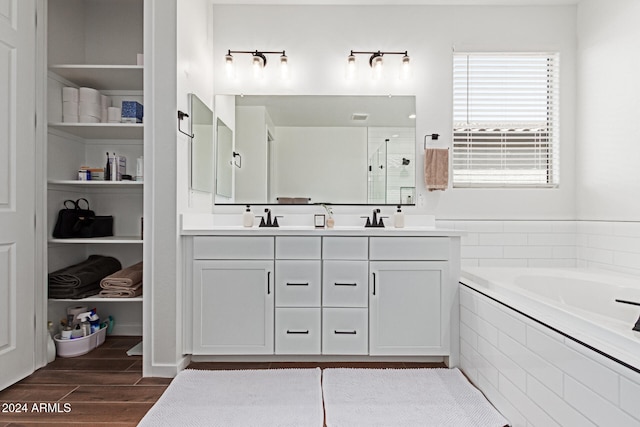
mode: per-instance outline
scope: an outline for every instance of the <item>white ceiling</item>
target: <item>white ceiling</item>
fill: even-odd
[[[434,5],[493,6],[497,5],[506,6],[540,6],[557,5],[555,6],[577,4],[581,0],[212,0],[212,4],[255,5],[392,5],[396,6],[405,5]]]

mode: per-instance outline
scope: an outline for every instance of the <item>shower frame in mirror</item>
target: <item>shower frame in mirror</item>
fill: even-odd
[[[216,200],[220,197],[227,199],[233,199],[233,168],[240,166],[235,160],[236,155],[240,154],[233,151],[233,132],[220,118],[216,118],[216,173],[215,188]]]
[[[248,171],[236,174],[233,203],[217,200],[216,205],[272,205],[283,199],[310,200],[309,204],[357,205],[415,205],[415,194],[408,198],[405,188],[416,186],[417,145],[415,135],[415,96],[365,95],[361,96],[337,95],[216,95],[231,98],[235,108],[235,150],[242,153]],[[370,199],[370,175],[374,167],[370,162],[371,153],[381,144],[386,146],[382,165],[385,175],[385,186],[374,200]],[[347,147],[347,142],[358,140],[359,149]],[[246,185],[248,197],[243,197],[242,185]],[[318,188],[322,186],[333,189],[322,193]],[[308,187],[301,186],[305,179],[312,184]],[[356,189],[345,189],[353,182]],[[249,120],[255,128],[247,128]],[[323,158],[329,163],[321,163]]]

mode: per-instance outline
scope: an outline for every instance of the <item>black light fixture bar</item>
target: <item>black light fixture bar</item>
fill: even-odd
[[[375,51],[358,51],[350,50],[350,57],[359,54],[366,54],[371,55],[369,62],[370,66],[373,66],[373,60],[377,57],[381,57],[385,55],[402,55],[408,57],[408,51],[379,51],[381,50]]]
[[[227,56],[231,56],[231,55],[236,53],[245,54],[250,54],[254,56],[255,57],[260,57],[263,61],[263,63],[266,67],[267,59],[265,55],[270,54],[278,54],[286,57],[285,50],[279,51],[260,51],[256,50],[252,51],[236,50],[228,50],[228,52]]]

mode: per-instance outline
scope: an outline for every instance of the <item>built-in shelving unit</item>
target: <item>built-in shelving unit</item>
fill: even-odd
[[[93,88],[110,97],[116,108],[126,99],[143,103],[144,66],[136,65],[137,57],[143,50],[143,0],[134,0],[118,3],[116,10],[110,0],[46,0],[48,4],[48,75],[47,105],[48,115],[47,160],[47,208],[48,212],[47,237],[47,271],[52,272],[83,261],[90,255],[97,254],[116,257],[124,268],[142,261],[144,241],[142,237],[141,220],[143,213],[144,183],[140,181],[77,181],[78,168],[85,167],[105,167],[107,152],[127,157],[127,174],[135,175],[136,159],[144,155],[144,125],[140,123],[77,123],[63,122],[62,88],[66,86]],[[89,305],[97,308],[101,317],[112,315],[115,320],[114,333],[120,335],[142,335],[142,296],[133,298],[102,298],[97,295],[82,299],[48,299],[49,319],[56,322],[67,307],[74,305]],[[65,200],[85,198],[96,215],[113,215],[115,236],[95,238],[54,239],[52,234],[58,211],[63,208]]]

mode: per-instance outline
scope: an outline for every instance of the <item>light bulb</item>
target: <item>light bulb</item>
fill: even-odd
[[[264,62],[263,58],[257,55],[254,55],[252,61],[252,65],[254,77],[259,79],[262,78],[263,74]]]
[[[380,80],[382,76],[383,59],[382,56],[375,56],[372,60],[372,62],[371,67],[372,65],[373,79],[376,80]]]
[[[283,50],[283,54],[280,57],[280,65],[281,79],[284,80],[288,80],[289,76],[289,72],[288,59],[286,55],[285,55]]]
[[[235,69],[233,60],[233,56],[229,53],[230,54],[225,55],[225,67],[227,76],[230,80],[235,78]]]
[[[402,62],[401,66],[400,77],[401,80],[406,80],[410,78],[411,74],[410,60],[409,56],[405,54],[402,58]]]
[[[348,80],[352,80],[355,78],[356,70],[356,60],[355,56],[352,54],[348,56],[348,59],[346,73],[346,77]]]

